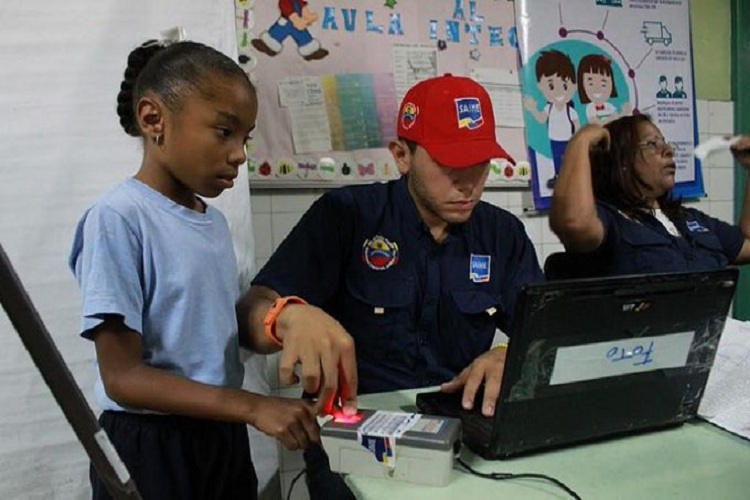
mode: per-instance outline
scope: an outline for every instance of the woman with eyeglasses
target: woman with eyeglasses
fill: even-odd
[[[670,197],[676,177],[675,146],[665,140],[660,130],[647,115],[634,115],[620,118],[604,126],[588,125],[580,130],[568,144],[561,173],[555,187],[550,215],[550,227],[562,241],[570,258],[575,260],[577,266],[584,266],[579,275],[612,275],[718,269],[729,265],[750,262],[750,206],[747,202],[750,188],[746,188],[742,215],[738,227],[712,217],[696,209],[683,206],[682,200]],[[733,147],[734,157],[745,166],[750,168],[750,137],[745,137]]]

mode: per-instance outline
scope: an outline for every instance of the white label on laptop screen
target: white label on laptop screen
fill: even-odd
[[[656,336],[624,339],[597,343],[557,348],[555,363],[549,385],[556,385],[621,375],[685,366],[694,335],[693,331]]]

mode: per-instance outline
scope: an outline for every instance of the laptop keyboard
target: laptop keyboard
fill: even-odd
[[[461,402],[462,393],[460,391],[455,393],[445,393],[439,391],[429,392],[418,393],[416,397],[416,404],[421,414],[457,418],[461,418],[461,413],[466,412],[462,407]]]
[[[422,414],[429,415],[433,415],[456,418],[461,420],[464,434],[477,435],[485,435],[489,438],[492,432],[493,426],[493,418],[484,416],[481,412],[481,403],[483,396],[483,392],[480,388],[475,398],[475,402],[474,406],[470,411],[463,408],[461,403],[462,395],[461,391],[454,393],[444,393],[439,391],[418,393],[416,399],[417,407]]]

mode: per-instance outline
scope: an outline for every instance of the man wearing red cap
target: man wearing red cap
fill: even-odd
[[[447,75],[422,81],[408,91],[399,109],[397,139],[388,145],[402,177],[397,181],[332,189],[315,202],[255,278],[251,290],[238,307],[240,327],[254,350],[268,353],[281,349],[280,382],[294,382],[294,365],[300,362],[303,388],[328,403],[339,393],[345,412],[356,410],[356,394],[441,385],[444,391],[464,390],[464,405],[470,408],[479,385],[485,383],[482,412],[492,416],[499,391],[505,350],[490,348],[496,328],[509,332],[518,293],[523,285],[543,280],[536,255],[522,223],[508,211],[481,201],[491,159],[512,159],[497,142],[491,101],[485,89],[469,78]]]

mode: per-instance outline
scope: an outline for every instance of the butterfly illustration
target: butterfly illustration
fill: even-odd
[[[372,163],[365,164],[367,165],[358,164],[358,172],[359,176],[375,175],[375,170],[374,163],[370,162]]]

